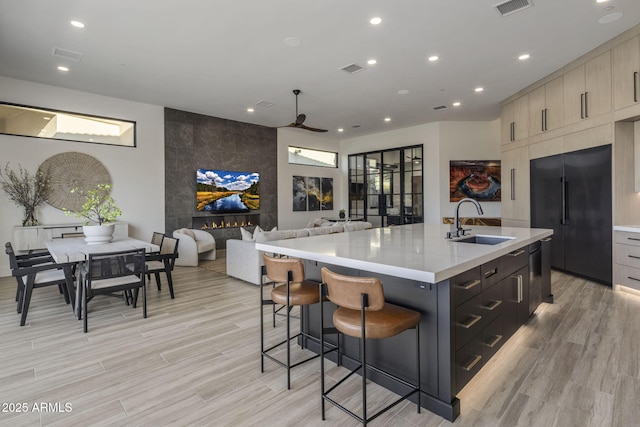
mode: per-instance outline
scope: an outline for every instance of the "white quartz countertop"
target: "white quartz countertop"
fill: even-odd
[[[624,231],[629,232],[640,233],[640,225],[617,225],[613,227],[614,232],[615,231]]]
[[[255,244],[258,250],[357,269],[429,283],[436,283],[468,270],[553,234],[553,230],[545,229],[476,226],[467,234],[474,235],[508,236],[514,239],[495,245],[486,245],[457,242],[445,239],[445,235],[450,229],[451,225],[419,224],[413,224],[366,230],[267,242]]]

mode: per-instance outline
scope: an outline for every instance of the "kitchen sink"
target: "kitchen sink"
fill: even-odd
[[[453,241],[457,242],[488,245],[494,245],[510,240],[514,239],[515,237],[500,236],[482,235],[473,235],[455,240]]]

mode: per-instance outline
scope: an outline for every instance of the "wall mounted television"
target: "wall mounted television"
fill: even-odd
[[[259,209],[259,199],[260,178],[259,173],[206,169],[198,169],[196,173],[197,184],[196,193],[196,210],[214,213],[241,213]]]

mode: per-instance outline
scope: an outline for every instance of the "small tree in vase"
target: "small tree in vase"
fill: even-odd
[[[44,203],[51,192],[48,172],[39,170],[33,175],[19,165],[19,170],[16,172],[9,168],[9,163],[6,163],[4,170],[0,170],[0,186],[7,194],[11,200],[24,209],[24,218],[22,222],[22,226],[34,226],[38,224],[35,211],[37,207]]]
[[[83,190],[75,188],[70,191],[73,193],[77,193],[85,197],[85,201],[80,209],[76,211],[64,210],[66,214],[75,216],[84,219],[83,231],[86,237],[85,240],[88,244],[97,244],[110,242],[113,238],[114,226],[113,222],[123,213],[118,207],[110,194],[111,184],[99,184],[96,188],[88,190]]]

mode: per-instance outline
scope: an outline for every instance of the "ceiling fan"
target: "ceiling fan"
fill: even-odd
[[[296,98],[296,120],[288,125],[281,127],[290,127],[302,129],[317,132],[328,132],[324,129],[315,128],[304,125],[304,121],[306,120],[306,114],[298,114],[298,95],[302,92],[298,89],[294,89],[293,92]]]

